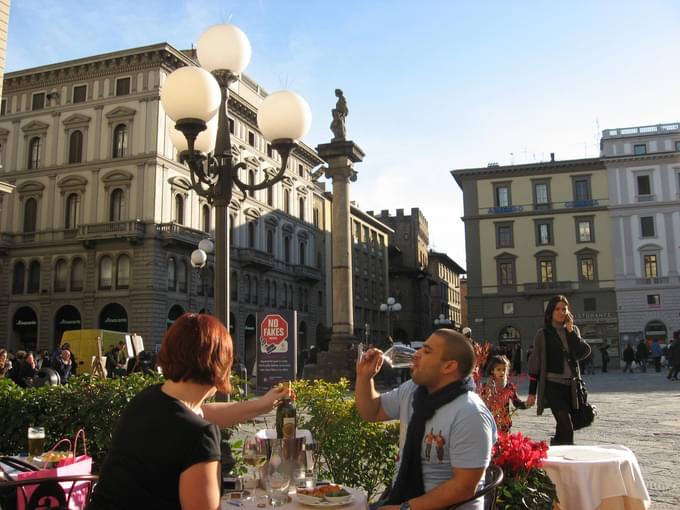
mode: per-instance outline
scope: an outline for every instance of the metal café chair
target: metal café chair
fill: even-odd
[[[484,487],[476,491],[472,497],[457,503],[449,507],[447,510],[454,510],[461,507],[466,504],[479,499],[483,497],[484,503],[484,510],[494,510],[495,508],[496,493],[499,486],[502,482],[504,477],[502,467],[492,464],[487,467],[485,477],[485,482]]]
[[[25,510],[67,510],[72,501],[76,502],[80,508],[84,508],[91,498],[93,488],[98,479],[98,475],[65,475],[61,476],[33,478],[21,480],[0,481],[0,494],[2,494],[3,503],[9,502],[10,498],[16,501],[23,500]]]

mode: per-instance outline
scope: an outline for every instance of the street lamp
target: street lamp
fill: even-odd
[[[228,24],[211,26],[199,39],[197,45],[197,57],[202,67],[188,66],[177,69],[166,78],[161,90],[161,102],[166,114],[175,122],[176,134],[171,131],[171,140],[180,153],[180,161],[189,166],[192,190],[215,206],[215,315],[229,328],[229,224],[228,210],[234,184],[244,192],[265,189],[284,179],[289,154],[300,139],[304,137],[311,124],[311,111],[305,100],[293,92],[281,91],[270,94],[259,107],[257,122],[261,132],[281,157],[281,167],[258,183],[249,184],[240,180],[239,171],[246,168],[246,163],[233,163],[227,111],[230,85],[235,82],[250,60],[251,48],[248,38],[238,27]]]
[[[206,266],[208,258],[208,255],[214,252],[214,243],[209,239],[204,239],[199,242],[197,249],[192,252],[191,257],[191,264],[197,271],[201,280],[202,291],[204,296],[204,308],[203,306],[204,313],[208,313],[207,299],[208,297],[208,287]]]
[[[442,327],[451,326],[453,322],[442,313],[437,317],[439,318],[434,319],[434,325],[438,327]]]
[[[402,310],[402,305],[396,301],[395,297],[388,297],[386,303],[380,304],[380,311],[386,312],[387,328],[387,335],[392,337],[390,317],[390,312],[398,312]]]

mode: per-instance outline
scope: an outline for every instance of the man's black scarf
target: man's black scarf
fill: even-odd
[[[410,499],[424,494],[424,483],[422,473],[421,455],[422,443],[425,433],[426,422],[433,417],[437,409],[452,401],[468,391],[466,380],[459,380],[448,385],[441,389],[429,394],[424,386],[419,386],[414,393],[413,404],[413,414],[409,422],[403,450],[399,472],[390,494],[387,504],[399,504]]]

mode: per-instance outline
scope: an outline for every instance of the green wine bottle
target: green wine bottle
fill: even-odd
[[[276,417],[276,430],[277,438],[282,439],[294,439],[296,436],[296,409],[293,401],[289,398],[284,398],[277,408]]]

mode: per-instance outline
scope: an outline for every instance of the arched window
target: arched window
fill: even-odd
[[[272,254],[273,254],[273,231],[269,229],[268,228],[266,235],[266,249],[267,253]]]
[[[305,199],[301,197],[300,199],[299,197],[299,219],[302,221],[306,220],[305,219]]]
[[[289,300],[288,307],[291,311],[294,307],[294,292],[293,285],[289,285]]]
[[[109,221],[121,221],[122,217],[124,197],[124,193],[122,189],[117,188],[112,191],[110,196],[110,200]]]
[[[249,170],[248,175],[248,182],[250,186],[254,186],[255,184],[255,171],[253,170]],[[250,189],[249,191],[248,189],[248,195],[253,198],[255,197],[255,190]]]
[[[73,229],[77,228],[78,224],[78,219],[80,199],[80,195],[77,193],[70,193],[66,200],[65,223],[65,229]]]
[[[84,282],[84,264],[82,258],[77,258],[72,261],[71,270],[71,274],[70,289],[73,293],[73,291],[82,291]]]
[[[68,162],[71,164],[78,163],[82,162],[83,144],[83,132],[79,130],[75,130],[70,134],[69,139],[69,151]]]
[[[269,186],[267,189],[267,205],[272,206],[273,206],[273,199],[274,193],[273,186]]]
[[[231,300],[233,301],[237,301],[238,299],[238,276],[236,272],[232,270],[230,280],[230,286]]]
[[[179,193],[175,195],[175,222],[181,225],[184,224],[184,197]]]
[[[253,277],[253,284],[252,299],[252,303],[258,305],[259,303],[259,282],[257,277]]]
[[[35,260],[30,263],[29,267],[28,276],[28,282],[27,293],[32,294],[37,294],[40,289],[40,263]]]
[[[103,256],[100,260],[99,265],[99,289],[111,289],[113,280],[113,265],[111,257],[107,256]]]
[[[25,286],[25,265],[22,261],[17,261],[14,266],[13,274],[12,293],[15,294],[23,294]]]
[[[59,259],[55,264],[54,281],[54,292],[63,292],[67,290],[68,272],[67,262],[63,259]]]
[[[269,279],[265,279],[264,284],[264,304],[265,306],[269,306],[270,302],[270,298],[271,286]]]
[[[244,299],[245,303],[250,303],[251,299],[251,284],[250,277],[249,275],[245,275],[243,279],[244,281]]]
[[[186,260],[180,260],[178,277],[179,291],[185,293],[187,290],[188,268]]]
[[[256,246],[256,222],[251,220],[248,224],[248,247],[251,248],[255,248]]]
[[[211,228],[211,213],[210,206],[205,203],[202,207],[202,228],[204,232],[209,233]]]
[[[290,263],[291,257],[291,241],[290,237],[286,236],[284,238],[284,260],[286,263]]]
[[[277,285],[276,281],[273,281],[272,284],[271,302],[271,306],[274,307],[277,305]]]
[[[284,284],[283,287],[283,299],[281,305],[282,308],[285,308],[287,306],[288,298],[288,286]]]
[[[116,277],[116,288],[124,289],[125,288],[129,288],[130,282],[130,257],[125,254],[119,256],[117,260]]]
[[[114,128],[113,137],[113,143],[112,158],[121,158],[126,156],[128,151],[128,129],[127,125],[123,124],[119,124]]]
[[[37,214],[37,200],[34,198],[30,198],[25,201],[24,207],[24,217],[23,232],[27,233],[36,232]]]
[[[176,262],[174,257],[170,257],[168,260],[167,275],[167,286],[168,290],[175,291],[177,282],[176,270],[177,272]]]
[[[235,246],[234,229],[236,220],[235,215],[229,215],[229,238],[228,240],[230,244],[230,246]]]
[[[214,286],[215,280],[214,269],[212,266],[208,266],[207,269],[207,289],[208,297],[214,297]]]
[[[304,242],[300,242],[299,247],[299,260],[300,265],[305,265],[306,261],[305,253],[306,249],[306,245]]]
[[[40,167],[41,147],[41,138],[37,136],[32,138],[29,143],[28,156],[28,169],[36,169]]]
[[[290,190],[286,189],[284,191],[284,200],[283,207],[284,211],[286,214],[290,214]]]

